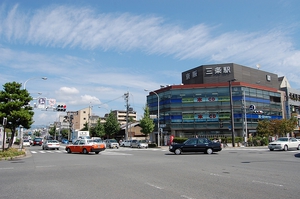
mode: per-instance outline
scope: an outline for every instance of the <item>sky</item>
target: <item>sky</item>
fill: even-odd
[[[291,86],[296,89],[300,89],[300,1],[296,0],[145,0],[90,0],[86,1],[78,0],[0,0],[0,78],[1,90],[6,82],[20,82],[35,99],[39,98],[54,99],[57,104],[67,104],[67,111],[76,111],[92,106],[92,114],[102,116],[110,110],[126,110],[125,93],[129,92],[129,104],[137,113],[139,119],[143,116],[147,93],[145,89],[150,91],[159,89],[161,85],[176,85],[181,84],[181,73],[201,65],[211,64],[234,63],[254,68],[259,64],[261,70],[277,74],[281,76],[286,76]],[[58,120],[58,116],[66,113],[34,108],[34,125],[42,125],[47,126]],[[47,81],[41,78],[47,76]],[[32,105],[37,101],[33,100]]]

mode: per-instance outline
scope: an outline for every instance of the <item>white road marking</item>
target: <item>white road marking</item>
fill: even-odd
[[[284,186],[280,184],[271,183],[267,182],[257,181],[253,180],[252,182],[257,183],[269,185],[282,187]]]
[[[188,199],[195,199],[190,197],[189,197],[185,195],[181,195],[180,197]]]
[[[0,170],[4,170],[15,169],[13,167],[10,167],[6,168],[0,168]]]
[[[214,173],[210,173],[210,175],[217,176],[221,176],[221,175]]]
[[[102,155],[133,155],[131,154],[122,153],[118,152],[114,152],[104,151],[99,153]]]
[[[145,183],[148,185],[161,190],[164,188],[148,183]]]

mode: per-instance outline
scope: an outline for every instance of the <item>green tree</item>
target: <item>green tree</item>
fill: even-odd
[[[84,125],[84,127],[80,130],[83,131],[88,131],[89,129],[89,125],[87,121]]]
[[[52,136],[54,137],[56,132],[56,126],[55,125],[49,129],[48,133]]]
[[[289,119],[284,119],[278,120],[280,119],[272,120],[266,120],[260,121],[258,122],[257,131],[259,136],[262,137],[274,136],[277,135],[281,137],[287,135],[287,133],[292,133],[297,125],[297,119],[293,117]]]
[[[271,124],[270,120],[262,120],[258,122],[258,125],[256,129],[259,136],[262,137],[267,137],[272,136],[273,132],[272,127],[271,129]]]
[[[120,125],[115,114],[112,112],[111,111],[106,119],[106,123],[104,123],[104,128],[106,135],[110,136],[113,135],[119,131],[120,131]]]
[[[16,131],[19,126],[23,126],[25,129],[29,129],[33,123],[33,117],[34,113],[32,107],[29,106],[29,104],[33,99],[27,91],[26,89],[21,89],[22,84],[15,82],[10,82],[3,85],[3,89],[0,93],[0,118],[1,122],[5,116],[7,119],[7,123],[6,128],[11,129],[11,142],[9,143],[9,147],[13,146],[12,145],[12,141],[15,135]]]
[[[152,132],[153,132],[155,125],[153,121],[150,117],[149,107],[147,105],[144,109],[144,115],[142,119],[140,121],[141,131],[146,137]]]
[[[290,136],[292,132],[293,132],[297,125],[297,118],[293,117],[291,117],[291,118],[287,120],[285,118],[282,122],[282,127],[284,135],[287,135],[285,134],[290,133]]]
[[[64,138],[68,138],[69,129],[62,129],[61,132],[61,136]]]
[[[36,131],[32,134],[36,137],[40,137],[41,136],[41,132],[38,130],[39,131]]]
[[[104,124],[103,125],[100,121],[100,118],[97,122],[97,124],[95,128],[95,137],[103,137],[105,135],[105,131]]]

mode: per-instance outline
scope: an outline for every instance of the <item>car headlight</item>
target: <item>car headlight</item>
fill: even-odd
[[[170,149],[172,149],[174,147],[170,145],[169,148]]]

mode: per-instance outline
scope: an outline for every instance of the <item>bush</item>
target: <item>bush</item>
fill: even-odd
[[[20,155],[24,155],[26,153],[23,151],[19,151],[18,149],[14,148],[10,148],[6,149],[4,151],[0,151],[0,159],[12,159],[12,158]]]
[[[269,142],[268,138],[265,137],[261,139],[261,146],[266,146],[270,143]]]
[[[174,143],[181,143],[185,142],[188,138],[176,137],[174,137],[173,142]]]

